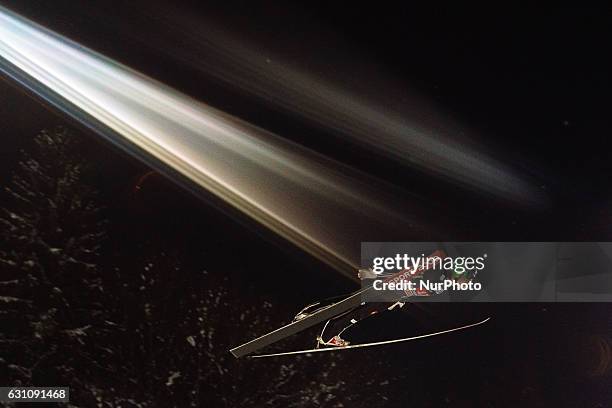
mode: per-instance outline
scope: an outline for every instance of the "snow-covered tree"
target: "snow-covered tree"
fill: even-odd
[[[0,341],[3,356],[0,362],[9,374],[9,384],[62,384],[87,378],[92,372],[104,366],[104,351],[96,346],[106,330],[103,303],[103,283],[97,268],[100,246],[104,236],[105,224],[95,190],[87,182],[85,161],[79,149],[79,139],[66,128],[58,128],[52,131],[42,131],[34,138],[34,148],[23,152],[17,169],[2,195],[3,206],[0,210],[0,295],[2,326]]]
[[[128,400],[143,407],[184,407],[189,406],[240,407],[325,407],[370,406],[384,391],[390,380],[382,381],[374,374],[387,375],[384,364],[379,361],[346,359],[341,353],[263,360],[235,359],[228,350],[244,339],[252,338],[274,329],[287,318],[288,311],[274,306],[274,302],[265,299],[252,287],[240,280],[241,271],[210,271],[181,263],[187,256],[179,251],[158,250],[146,243],[148,255],[144,256],[131,267],[129,274],[121,274],[126,308],[122,324],[131,341],[118,344],[124,363],[120,374],[127,380],[123,389],[107,393],[104,398],[124,407]],[[373,381],[377,382],[374,387],[366,386]]]
[[[64,128],[36,135],[34,148],[24,152],[11,181],[5,189],[0,211],[0,371],[7,372],[9,385],[69,385],[71,392],[71,407],[245,407],[314,407],[371,406],[382,399],[389,382],[382,360],[345,358],[342,353],[263,360],[235,360],[227,350],[243,341],[274,329],[291,315],[291,311],[276,307],[274,297],[264,295],[241,280],[250,271],[218,266],[208,272],[205,258],[188,254],[176,245],[171,236],[164,242],[137,239],[135,245],[126,245],[110,259],[101,260],[100,253],[105,237],[106,223],[96,189],[89,183],[87,160],[82,154],[78,137]],[[121,243],[130,243],[129,237],[121,237]]]

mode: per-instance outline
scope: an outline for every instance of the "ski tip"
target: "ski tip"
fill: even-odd
[[[230,353],[234,356],[233,357],[237,358],[237,359],[245,356],[246,354],[243,352],[241,352],[241,346],[230,349]]]

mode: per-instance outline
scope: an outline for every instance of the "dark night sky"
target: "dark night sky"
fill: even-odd
[[[591,8],[539,8],[443,6],[329,4],[321,7],[311,3],[265,2],[224,3],[223,7],[202,6],[190,1],[178,6],[199,19],[216,21],[237,35],[256,39],[282,55],[335,79],[353,76],[350,60],[356,56],[366,61],[367,70],[384,73],[455,121],[469,127],[486,145],[540,177],[552,198],[552,205],[543,212],[532,212],[483,198],[470,192],[454,191],[448,202],[449,210],[465,218],[470,226],[464,237],[495,240],[610,240],[612,233],[612,163],[608,139],[612,133],[609,111],[612,64],[609,58],[610,10]],[[0,3],[70,37],[223,110],[282,135],[290,135],[299,142],[400,185],[410,180],[410,185],[433,200],[441,200],[452,187],[442,184],[435,187],[421,175],[378,160],[358,148],[348,149],[327,133],[193,70],[156,49],[156,42],[166,34],[150,23],[169,6],[162,2],[108,2],[93,4],[71,1],[4,1]],[[100,142],[99,174],[101,187],[111,196],[119,197],[113,210],[120,229],[140,230],[140,236],[175,234],[184,238],[180,245],[195,248],[205,240],[211,253],[224,251],[223,247],[244,241],[240,262],[255,265],[254,270],[265,271],[274,256],[274,273],[321,270],[321,276],[309,275],[322,282],[333,274],[317,263],[299,256],[290,249],[279,259],[274,246],[259,242],[259,233],[244,229],[159,177],[152,179],[151,198],[154,208],[140,208],[130,197],[130,189],[147,168]],[[524,305],[496,311],[502,316],[477,344],[485,347],[483,354],[497,361],[510,382],[522,383],[509,375],[540,376],[552,368],[558,370],[568,368],[557,358],[566,354],[567,336],[575,331],[572,324],[605,329],[598,317],[610,314],[607,305],[549,306]],[[27,146],[27,138],[42,128],[64,120],[7,83],[0,80],[0,122],[4,139],[0,169],[4,180],[13,165],[17,149]],[[340,280],[324,285],[312,284],[312,292],[286,302],[295,304],[348,287]],[[542,381],[553,391],[577,383],[562,376]],[[452,346],[442,343],[440,353],[445,359],[454,356]],[[594,393],[605,389],[605,383],[588,383]],[[150,216],[162,213],[175,214],[171,219]],[[569,388],[558,395],[577,398]],[[465,369],[456,369],[455,375],[467,376]],[[516,361],[527,355],[525,365]],[[193,47],[187,40],[180,47]],[[538,334],[539,344],[530,343]],[[468,355],[458,361],[469,361]]]
[[[505,160],[535,175],[553,201],[545,211],[530,212],[440,183],[435,184],[418,172],[397,166],[358,148],[348,149],[332,135],[207,76],[162,51],[155,45],[180,33],[180,27],[156,26],[158,19],[173,9],[168,3],[110,2],[83,7],[74,2],[4,1],[8,5],[43,24],[223,110],[306,145],[447,205],[450,216],[466,219],[468,227],[458,239],[538,239],[543,240],[604,239],[611,230],[601,224],[610,214],[609,176],[612,164],[608,159],[607,136],[611,131],[606,109],[610,86],[610,61],[606,57],[609,11],[585,8],[479,8],[434,5],[360,6],[273,3],[227,3],[222,7],[204,6],[189,1],[175,7],[203,23],[211,21],[241,38],[252,39],[293,63],[329,78],[367,89],[373,73],[392,79],[403,87],[396,95],[376,95],[381,104],[393,105],[403,93],[413,93],[449,119],[465,126],[489,148],[502,154]],[[189,50],[197,45],[191,39],[174,45]]]

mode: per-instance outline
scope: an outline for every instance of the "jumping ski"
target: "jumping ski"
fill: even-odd
[[[370,347],[379,346],[417,340],[437,336],[460,331],[479,326],[489,321],[491,318],[489,317],[481,321],[467,325],[441,331],[410,337],[384,341],[373,342],[335,347],[319,348],[286,352],[247,356],[250,358],[260,358],[295,355],[302,354],[308,354],[322,352],[327,352]]]

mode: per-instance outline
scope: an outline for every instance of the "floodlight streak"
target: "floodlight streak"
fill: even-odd
[[[41,85],[36,91],[43,97],[50,92],[60,96],[69,103],[57,107],[72,115],[73,105],[130,142],[237,209],[314,255],[345,272],[359,265],[359,240],[367,238],[367,231],[375,231],[385,224],[408,227],[416,223],[415,216],[397,209],[407,210],[408,206],[395,207],[379,196],[376,185],[364,175],[295,144],[196,101],[158,82],[0,8],[0,58]]]

